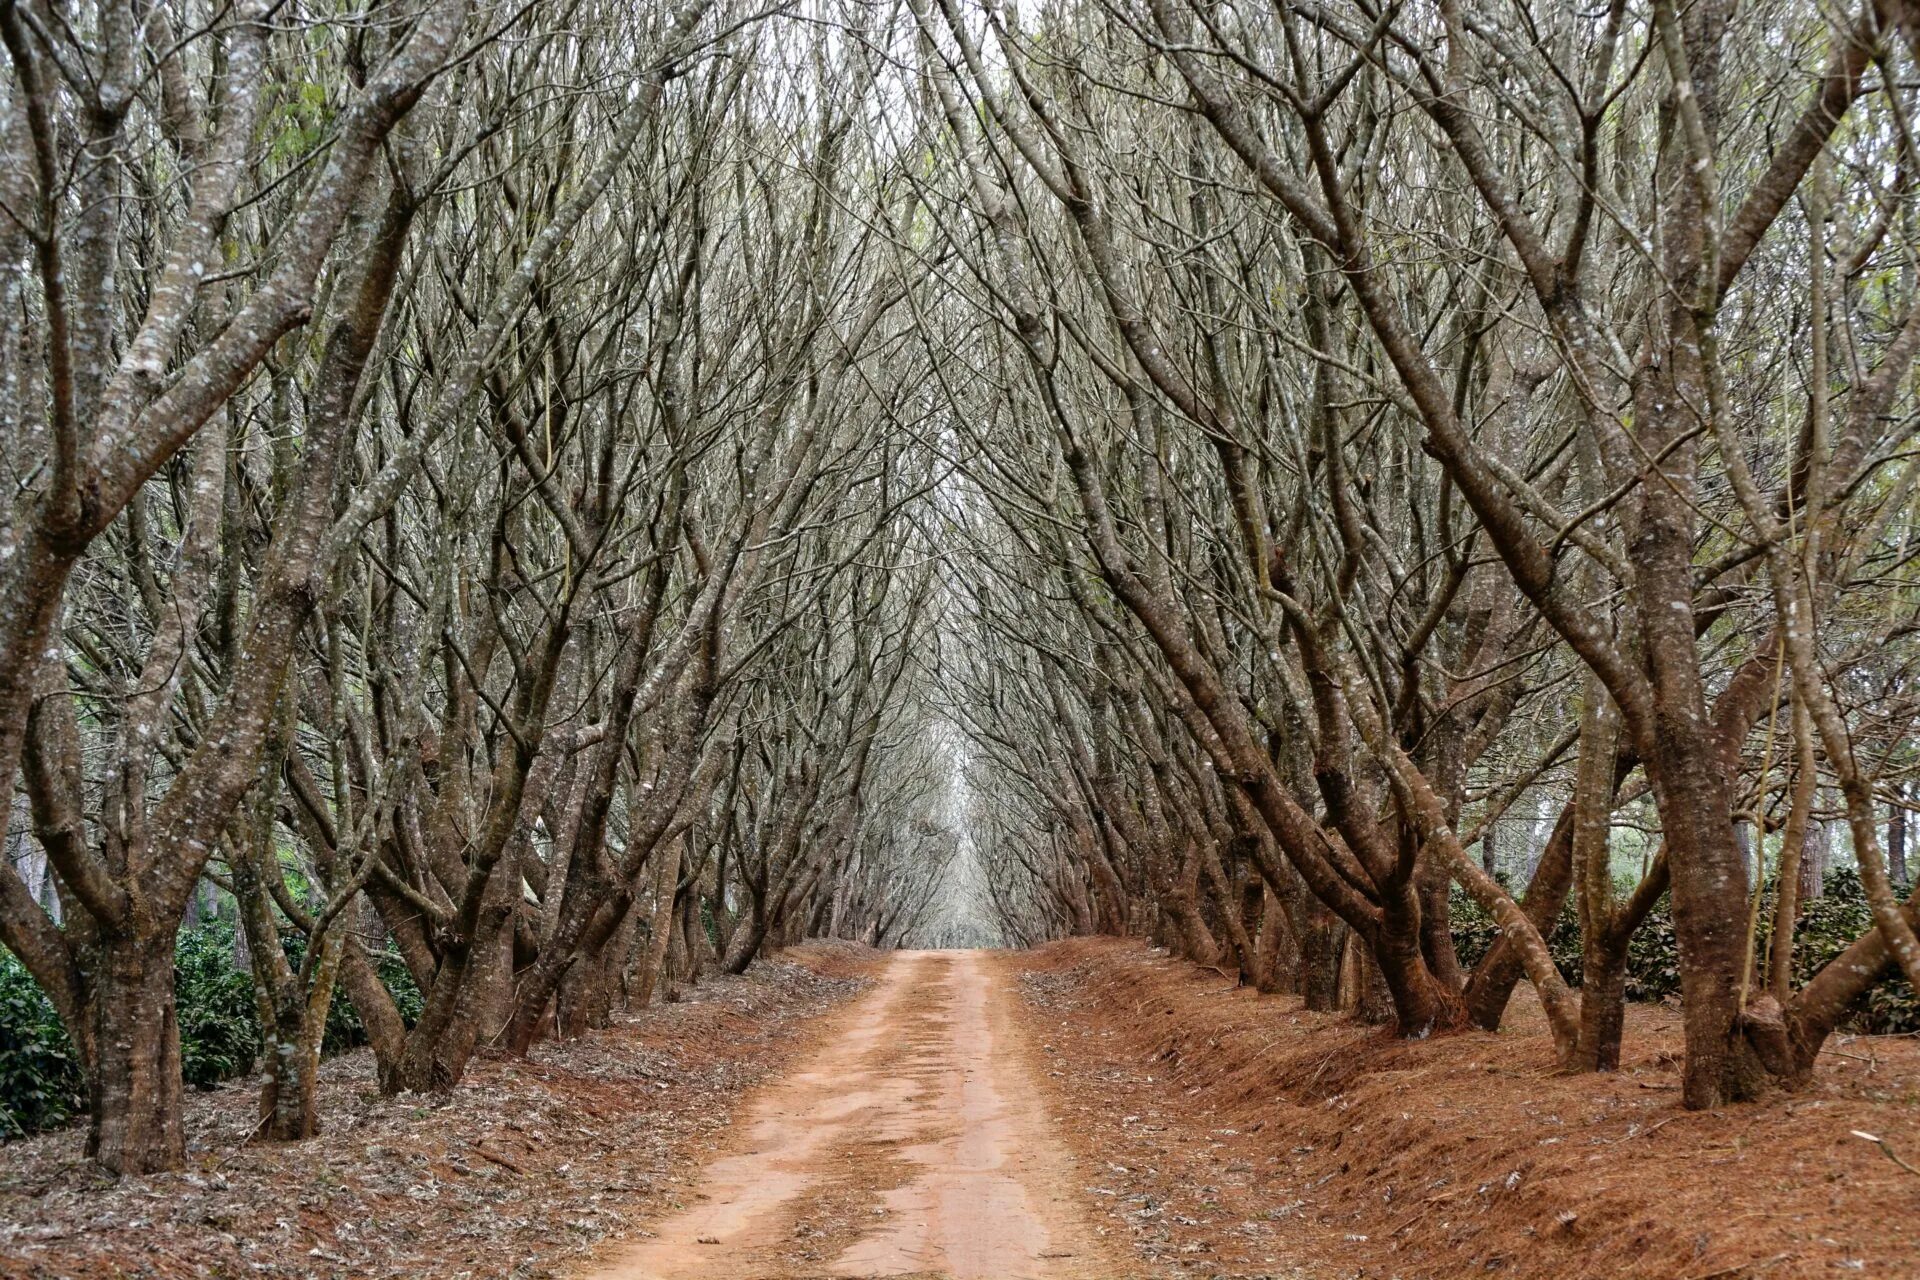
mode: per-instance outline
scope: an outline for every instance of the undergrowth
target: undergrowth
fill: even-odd
[[[1795,927],[1795,983],[1803,983],[1872,927],[1871,913],[1858,872],[1845,867],[1828,872],[1822,896],[1806,904]],[[1679,997],[1679,963],[1669,901],[1664,895],[1630,942],[1626,991],[1629,1001],[1648,1003]],[[1920,1002],[1904,978],[1897,976],[1876,986],[1846,1024],[1848,1031],[1864,1034],[1894,1034],[1920,1030]],[[1499,931],[1493,920],[1456,886],[1450,898],[1451,933],[1462,965],[1472,966],[1489,950]],[[1547,940],[1553,957],[1570,984],[1579,985],[1582,961],[1575,906],[1568,900]],[[1773,905],[1773,888],[1770,883],[1763,894],[1756,950],[1764,957]]]
[[[235,967],[234,926],[228,921],[214,921],[181,931],[176,944],[175,992],[183,1077],[189,1086],[204,1089],[252,1072],[262,1041],[250,972]],[[85,1109],[86,1085],[81,1062],[50,1001],[11,952],[0,947],[0,1141],[55,1127]],[[329,1014],[322,1053],[331,1055],[365,1043],[365,1028],[344,993],[336,992]],[[397,953],[378,956],[378,970],[409,1025],[418,1014],[422,997]],[[305,940],[298,936],[282,941],[291,964],[299,966]]]

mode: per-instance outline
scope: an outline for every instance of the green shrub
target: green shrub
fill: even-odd
[[[1473,969],[1493,946],[1499,935],[1499,929],[1493,918],[1462,890],[1457,883],[1450,887],[1449,904],[1449,923],[1451,936],[1459,962],[1465,969]]]
[[[1795,984],[1803,984],[1869,929],[1873,923],[1862,883],[1855,870],[1844,868],[1828,872],[1822,896],[1806,904],[1795,928]],[[1655,1002],[1679,994],[1679,961],[1669,902],[1664,895],[1629,943],[1626,996],[1632,1002]],[[1920,1030],[1920,1002],[1905,979],[1897,975],[1877,985],[1843,1025],[1850,1032],[1865,1034],[1892,1034]],[[1456,885],[1450,895],[1450,928],[1461,963],[1470,968],[1489,950],[1498,934],[1497,925]],[[1577,986],[1581,978],[1581,953],[1576,911],[1570,898],[1563,908],[1547,941],[1566,981]],[[1761,930],[1756,945],[1764,950],[1773,912],[1773,885],[1767,885],[1761,904]]]
[[[181,1040],[182,1077],[187,1084],[204,1089],[251,1072],[262,1042],[251,973],[233,967],[234,923],[219,919],[181,931],[176,944],[176,1014]],[[86,1081],[68,1035],[48,999],[12,953],[0,947],[0,1140],[55,1127],[85,1108]],[[329,1055],[366,1043],[364,1026],[343,993],[336,991],[329,1013],[322,1053]],[[409,1026],[417,1019],[423,999],[411,975],[396,952],[377,957],[377,969]],[[304,937],[282,939],[291,963],[298,967],[304,948]]]
[[[85,1107],[86,1087],[83,1072],[66,1033],[50,1001],[12,953],[0,947],[0,1140],[42,1130],[59,1124]]]
[[[1449,909],[1450,929],[1461,965],[1469,969],[1478,963],[1499,937],[1500,931],[1494,919],[1460,889],[1457,884],[1451,887]],[[1549,948],[1562,973],[1571,984],[1578,984],[1581,966],[1581,954],[1577,919],[1571,898],[1563,907],[1548,937]]]
[[[1796,928],[1795,982],[1802,983],[1849,946],[1873,924],[1863,885],[1855,869],[1847,868],[1827,873],[1824,896],[1807,903]],[[1905,977],[1897,973],[1874,987],[1845,1023],[1846,1030],[1864,1034],[1896,1034],[1920,1030],[1920,1004]]]
[[[405,1025],[411,1027],[417,1019],[423,1004],[421,993],[411,973],[397,952],[389,950],[374,958],[376,971],[390,994]],[[330,1056],[368,1043],[365,1028],[357,1012],[343,990],[337,987],[329,1009],[322,1051],[324,1056]],[[282,943],[290,965],[297,972],[304,959],[305,936],[297,934],[283,935]]]
[[[1680,990],[1678,951],[1668,896],[1663,895],[1629,943],[1625,992],[1627,1000],[1635,1002],[1654,1002],[1670,997],[1677,997]]]
[[[376,960],[376,972],[395,1003],[404,1025],[411,1028],[419,1018],[424,1006],[424,998],[411,972],[397,951],[389,950],[382,953]],[[338,1002],[351,1013],[351,1007],[343,1000]],[[361,1040],[354,1043],[364,1042],[364,1031],[360,1031]],[[360,1024],[356,1015],[353,1019],[356,1028]]]
[[[176,944],[175,996],[181,1043],[182,1073],[187,1084],[204,1090],[250,1071],[262,1044],[251,974],[233,967],[234,925],[224,921],[214,921],[181,931]]]

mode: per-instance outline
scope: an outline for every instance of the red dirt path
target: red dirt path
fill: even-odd
[[[998,957],[983,952],[901,952],[893,955],[874,989],[833,1019],[797,1070],[763,1090],[744,1112],[731,1153],[708,1165],[689,1207],[653,1227],[656,1234],[639,1247],[610,1252],[586,1280],[802,1280],[813,1277],[937,1277],[941,1280],[1117,1280],[1136,1271],[1131,1259],[1099,1238],[1052,1120],[1037,1100],[1031,1057],[1013,1011],[1018,996]]]
[[[6,1147],[0,1155],[0,1280],[210,1276],[419,1277],[595,1276],[599,1280],[767,1280],[883,1276],[917,1280],[1115,1280],[1139,1276],[1250,1280],[1443,1280],[1471,1275],[1664,1280],[1920,1275],[1920,1180],[1851,1132],[1872,1132],[1920,1166],[1920,1043],[1905,1037],[1836,1040],[1807,1091],[1710,1113],[1677,1107],[1677,1023],[1665,1010],[1630,1011],[1625,1070],[1605,1077],[1557,1074],[1536,1006],[1520,998],[1505,1030],[1410,1043],[1246,989],[1123,940],[1079,940],[1028,953],[939,953],[882,957],[850,948],[806,948],[767,966],[575,1044],[544,1047],[532,1063],[484,1059],[452,1101],[378,1098],[355,1056],[328,1066],[328,1134],[300,1147],[243,1146],[253,1096],[240,1087],[194,1100],[192,1168],[180,1174],[101,1185],[70,1131]]]

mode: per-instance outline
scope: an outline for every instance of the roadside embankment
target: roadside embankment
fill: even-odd
[[[1920,1180],[1855,1131],[1874,1134],[1906,1161],[1920,1166],[1920,1044],[1906,1037],[1835,1038],[1806,1090],[1699,1114],[1678,1106],[1678,1018],[1662,1008],[1630,1009],[1623,1070],[1602,1076],[1558,1072],[1544,1026],[1524,985],[1502,1030],[1403,1042],[1339,1016],[1307,1013],[1293,997],[1260,995],[1129,940],[1080,938],[1016,957],[1034,1037],[1049,1057],[1048,1100],[1095,1184],[1088,1190],[1128,1227],[1143,1256],[1203,1276],[1416,1277],[1645,1277],[1651,1280],[1920,1275]]]

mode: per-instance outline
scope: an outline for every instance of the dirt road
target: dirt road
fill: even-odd
[[[797,1280],[801,1277],[914,1277],[930,1280],[1116,1280],[1133,1272],[1082,1215],[1080,1185],[1038,1099],[1031,1058],[1009,1011],[1008,980],[989,954],[973,952],[899,952],[872,989],[840,1015],[799,1069],[762,1093],[739,1118],[735,1148],[707,1166],[693,1198],[680,1212],[654,1225],[654,1236],[622,1253],[610,1253],[582,1280],[688,1280],[724,1276],[747,1280]]]

